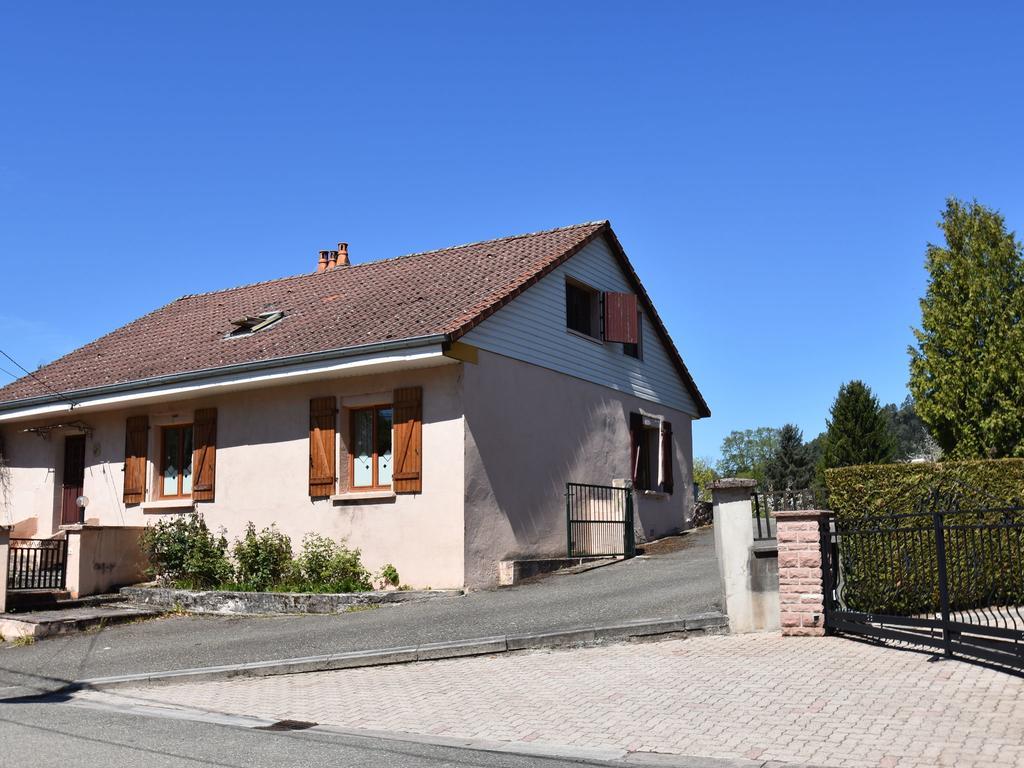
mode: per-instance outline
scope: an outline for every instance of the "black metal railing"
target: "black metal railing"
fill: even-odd
[[[773,513],[785,510],[803,510],[818,509],[820,503],[815,492],[809,489],[774,491],[755,488],[751,496],[754,521],[754,539],[760,541],[774,539],[776,535]]]
[[[934,648],[949,656],[964,656],[1024,670],[1024,506],[964,510],[959,508],[859,518],[825,518],[822,530],[826,629]]]
[[[8,589],[13,591],[43,589],[64,589],[67,563],[67,539],[28,539],[10,538],[8,574]]]
[[[633,557],[636,549],[632,490],[627,488],[575,483],[568,483],[566,489],[567,541],[568,557],[593,556],[616,556]]]

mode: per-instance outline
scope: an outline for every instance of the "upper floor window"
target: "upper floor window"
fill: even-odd
[[[637,317],[637,334],[635,343],[631,343],[627,342],[622,344],[622,350],[624,355],[640,360],[643,360],[642,345],[642,314],[638,310]]]
[[[161,431],[161,475],[160,496],[167,498],[189,497],[192,492],[193,426],[189,425],[176,425],[163,427]]]
[[[566,324],[568,329],[596,338],[600,338],[600,296],[599,292],[578,282],[567,280],[565,285],[566,295]]]
[[[352,409],[352,445],[351,484],[354,489],[390,488],[392,483],[392,443],[393,409],[391,405]]]

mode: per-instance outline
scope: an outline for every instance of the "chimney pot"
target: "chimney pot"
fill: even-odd
[[[332,269],[336,266],[337,258],[337,251],[330,250],[325,253],[327,253],[327,269]]]
[[[327,257],[328,251],[322,249],[319,253],[319,258],[317,268],[317,273],[322,272],[326,270],[328,265],[328,259]]]
[[[337,266],[349,266],[350,264],[348,253],[348,244],[343,242],[338,242],[337,259]]]

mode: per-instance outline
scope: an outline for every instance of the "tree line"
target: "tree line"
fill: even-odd
[[[900,461],[1024,457],[1024,252],[1013,231],[1008,231],[1002,215],[974,201],[967,203],[950,197],[939,223],[945,241],[943,245],[927,244],[925,260],[929,283],[921,303],[921,325],[913,330],[915,344],[909,346],[909,396],[900,404],[881,405],[866,383],[856,380],[842,384],[832,404],[824,431],[808,442],[795,424],[735,431],[724,438],[718,463],[697,459],[694,466],[694,479],[703,489],[714,476],[750,477],[775,490],[823,487],[826,468]]]

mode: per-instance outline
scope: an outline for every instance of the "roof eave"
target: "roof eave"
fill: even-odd
[[[83,400],[90,398],[119,395],[168,385],[197,382],[227,375],[260,371],[371,354],[446,343],[449,339],[449,334],[433,334],[424,336],[413,337],[315,352],[171,374],[132,381],[86,388],[64,392],[63,396],[51,394],[0,402],[0,414],[56,403]]]

